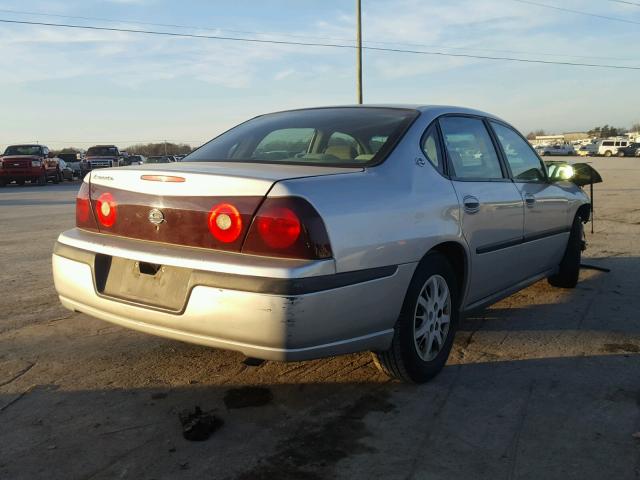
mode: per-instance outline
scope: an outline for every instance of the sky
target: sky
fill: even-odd
[[[354,49],[249,43],[0,23],[0,145],[37,141],[58,149],[66,146],[87,147],[97,143],[113,143],[120,146],[164,140],[198,145],[240,122],[261,113],[303,107],[356,103]],[[501,116],[525,133],[538,128],[551,132],[582,131],[605,123],[626,128],[640,120],[640,70],[620,70],[536,64],[365,50],[363,55],[364,103],[448,104],[477,108]],[[627,3],[609,0],[538,0],[542,3],[627,20],[623,22],[590,17],[511,0],[362,0],[364,45],[380,47],[571,62],[640,66],[640,0]],[[34,21],[290,41],[353,44],[355,33],[355,0],[212,0],[208,1],[132,0],[0,0],[0,19]],[[66,17],[95,17],[101,21]],[[137,22],[175,25],[154,26]]]

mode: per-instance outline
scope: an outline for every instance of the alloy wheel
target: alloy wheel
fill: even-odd
[[[451,317],[451,294],[446,281],[442,276],[436,274],[429,277],[421,289],[416,306],[414,317],[414,343],[419,357],[424,361],[432,361],[442,349],[449,333]]]

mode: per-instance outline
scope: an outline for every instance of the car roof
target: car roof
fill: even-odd
[[[464,107],[448,105],[418,104],[400,104],[393,103],[389,104],[351,104],[311,107],[271,112],[269,113],[281,113],[299,111],[325,109],[352,108],[362,109],[375,108],[401,109],[408,110],[415,110],[433,117],[434,118],[446,114],[461,114],[482,116],[495,119],[507,123],[509,123],[495,115],[480,110]]]

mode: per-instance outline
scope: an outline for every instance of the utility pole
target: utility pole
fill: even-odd
[[[357,28],[356,36],[357,50],[357,103],[362,105],[363,101],[362,80],[362,42],[361,19],[361,0],[356,0],[356,6]]]

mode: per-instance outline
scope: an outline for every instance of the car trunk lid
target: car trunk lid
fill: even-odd
[[[189,163],[161,164],[109,169],[92,172],[90,176],[90,189],[91,207],[96,216],[100,232],[126,237],[180,245],[235,251],[241,251],[243,242],[255,213],[274,183],[287,179],[362,172],[362,168],[347,168],[262,164],[214,163]],[[233,241],[223,244],[211,234],[209,224],[213,207],[229,204],[237,209],[241,232]]]

